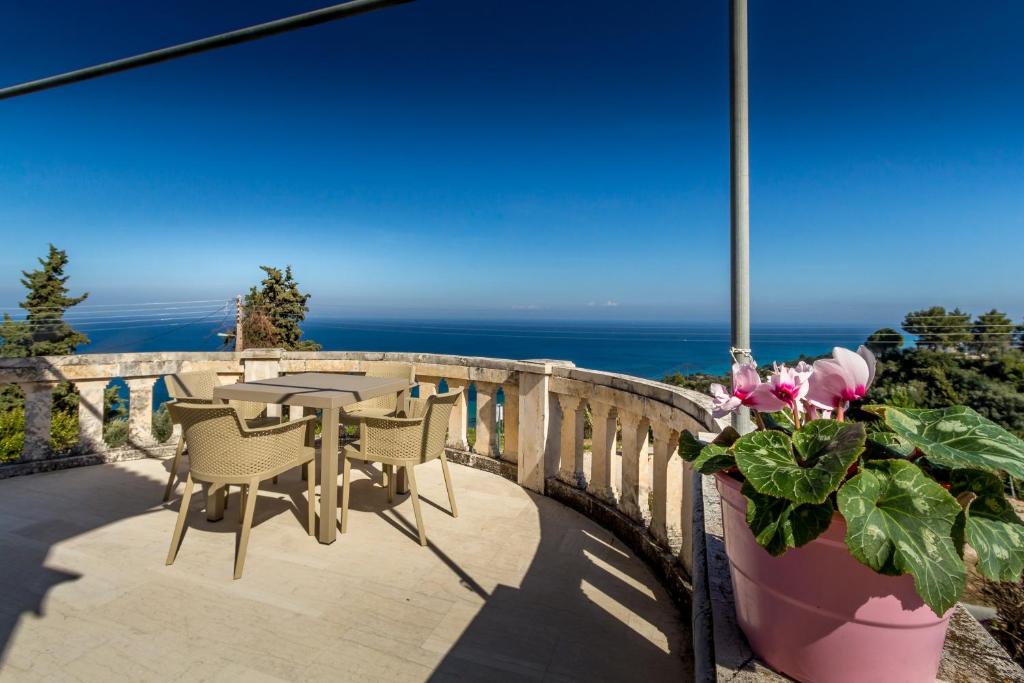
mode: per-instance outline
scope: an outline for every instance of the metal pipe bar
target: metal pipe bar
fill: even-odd
[[[0,100],[7,99],[182,57],[250,41],[298,29],[325,23],[394,5],[403,4],[413,0],[352,0],[347,2],[308,12],[136,55],[0,89]]]
[[[749,262],[749,151],[747,0],[730,0],[730,73],[731,157],[731,354],[734,360],[741,363],[751,361],[750,340]],[[749,411],[743,407],[735,414],[734,425],[741,434],[752,430]]]

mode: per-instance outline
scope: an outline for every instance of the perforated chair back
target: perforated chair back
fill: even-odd
[[[444,451],[451,412],[461,396],[463,389],[448,392],[428,397],[423,428],[423,450],[422,457],[424,461],[439,457]]]

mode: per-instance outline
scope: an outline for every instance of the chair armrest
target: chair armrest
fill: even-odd
[[[299,419],[265,427],[249,428],[244,422],[240,425],[243,435],[250,437],[266,436],[270,437],[279,436],[286,438],[290,433],[305,431],[305,446],[315,446],[315,429],[316,415],[310,415]]]

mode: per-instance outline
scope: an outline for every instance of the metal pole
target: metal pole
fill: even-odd
[[[0,89],[0,100],[11,98],[123,71],[258,39],[273,35],[349,17],[385,7],[406,3],[413,0],[352,0],[344,3],[212,36],[69,72]]]
[[[237,294],[236,299],[235,344],[235,351],[238,352],[244,350],[243,323],[243,313],[242,296]]]
[[[730,0],[730,85],[731,137],[731,356],[737,362],[743,363],[752,360],[750,345],[749,261],[749,164],[748,141],[749,132],[748,103],[747,0]],[[752,430],[749,411],[744,408],[735,414],[734,425],[741,434]]]

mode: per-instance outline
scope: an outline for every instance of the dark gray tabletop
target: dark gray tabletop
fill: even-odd
[[[296,374],[261,380],[217,386],[214,390],[214,399],[237,400],[273,404],[284,404],[323,409],[336,409],[350,404],[409,389],[409,381],[399,378],[387,378],[312,372]]]

